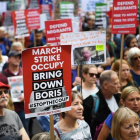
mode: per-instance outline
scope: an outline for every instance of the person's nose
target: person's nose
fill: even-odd
[[[81,104],[79,104],[79,109],[82,110],[83,110],[83,105]]]
[[[133,125],[131,131],[131,132],[136,133],[138,128],[135,127],[135,125]]]
[[[138,102],[135,98],[134,103],[136,105],[138,105]]]

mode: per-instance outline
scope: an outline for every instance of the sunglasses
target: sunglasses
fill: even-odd
[[[140,56],[138,57],[133,58],[134,61],[138,60],[139,58],[140,60]]]
[[[0,95],[4,94],[2,93],[4,92],[5,94],[9,94],[9,91],[8,90],[5,90],[1,91],[0,90]]]
[[[97,78],[98,74],[92,73],[88,73],[90,77],[96,76]]]

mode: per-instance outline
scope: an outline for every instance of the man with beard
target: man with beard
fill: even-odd
[[[29,140],[29,138],[22,124],[20,119],[16,113],[15,112],[8,109],[6,109],[6,107],[8,103],[9,99],[8,100],[9,96],[9,91],[10,87],[7,85],[1,82],[0,83],[0,139],[3,139],[3,137],[8,136],[12,136],[16,138],[18,138],[22,137],[22,140]]]

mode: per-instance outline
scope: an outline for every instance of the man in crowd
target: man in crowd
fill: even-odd
[[[103,72],[102,72],[100,76],[100,86],[101,88],[97,94],[97,95],[99,98],[100,99],[99,108],[95,118],[93,118],[92,125],[92,129],[91,129],[93,137],[96,130],[96,127],[100,125],[100,124],[104,122],[104,121],[111,112],[115,112],[118,109],[119,105],[120,98],[120,94],[118,93],[120,88],[119,80],[116,72],[115,72],[111,70],[107,70]]]
[[[9,61],[8,67],[1,73],[0,74],[0,81],[6,84],[8,84],[8,82],[7,77],[16,76],[18,76],[23,75],[22,68],[21,69],[20,64],[21,54],[16,51],[10,51],[8,55],[9,59],[8,57],[8,63]],[[29,134],[29,129],[28,131],[29,123],[29,119],[25,119],[24,106],[24,97],[22,93],[22,96],[19,97],[20,101],[21,102],[18,102],[14,103],[15,110],[19,116],[24,126],[24,127],[28,134]]]
[[[18,140],[21,136],[22,138],[22,140],[29,140],[29,138],[22,124],[20,119],[16,113],[15,112],[8,109],[6,109],[6,107],[8,103],[9,91],[7,91],[11,88],[9,86],[4,84],[5,83],[0,82],[0,138],[1,140],[5,138],[5,137],[7,138],[11,137],[11,139],[17,138]]]

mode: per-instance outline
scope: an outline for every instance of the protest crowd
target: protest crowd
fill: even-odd
[[[95,2],[94,0],[39,0],[0,0],[0,92],[0,140],[93,140],[136,140],[140,139],[140,25],[140,6],[137,0],[100,0]]]

